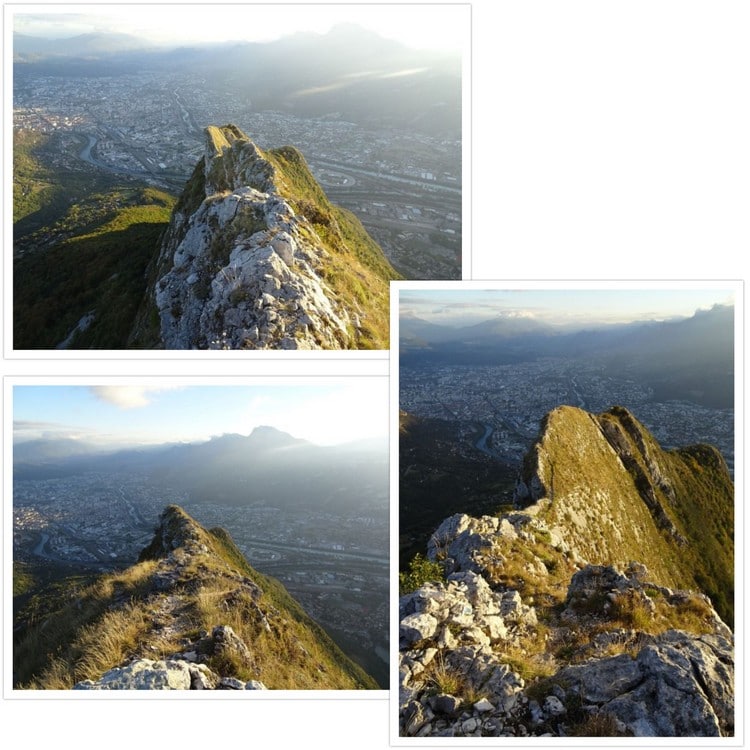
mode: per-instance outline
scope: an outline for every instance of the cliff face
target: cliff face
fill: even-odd
[[[388,281],[397,275],[354,216],[331,205],[310,173],[300,153],[291,147],[264,153],[234,125],[206,128],[205,151],[175,208],[153,272],[152,288],[131,337],[132,346],[158,346],[170,349],[339,349],[388,347]]]
[[[518,511],[479,519],[460,514],[447,518],[435,531],[426,550],[432,566],[425,578],[435,578],[400,598],[400,733],[406,736],[723,736],[734,733],[733,634],[719,613],[731,622],[733,582],[733,487],[719,453],[707,446],[665,452],[628,411],[617,407],[599,416],[563,406],[545,418],[538,441],[527,456],[517,490]]]
[[[48,615],[37,627],[31,628],[13,654],[17,687],[71,689],[344,689],[377,688],[376,683],[340,651],[321,628],[310,619],[279,583],[258,573],[249,566],[226,532],[220,529],[205,530],[176,505],[165,509],[151,544],[142,552],[138,563],[126,571],[101,578],[96,583],[74,593],[72,603]]]

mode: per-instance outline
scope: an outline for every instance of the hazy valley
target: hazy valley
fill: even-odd
[[[357,28],[341,27],[324,36],[303,34],[268,44],[242,44],[168,50],[141,49],[107,52],[107,39],[83,39],[57,48],[40,40],[17,39],[14,66],[14,128],[17,136],[16,151],[27,148],[40,165],[32,174],[19,174],[15,194],[15,252],[22,254],[36,249],[64,208],[107,186],[151,186],[172,194],[180,192],[202,150],[202,131],[207,125],[235,123],[263,149],[292,145],[304,152],[312,171],[333,201],[355,212],[401,275],[414,278],[459,278],[461,273],[461,175],[460,60],[416,52]],[[55,193],[63,188],[65,200]]]
[[[602,332],[540,334],[536,331],[480,338],[477,331],[455,330],[417,337],[409,320],[401,324],[400,409],[417,423],[402,439],[402,503],[416,503],[434,519],[440,505],[428,501],[432,492],[454,509],[462,502],[450,481],[468,483],[468,491],[485,512],[511,501],[520,464],[538,434],[541,418],[561,404],[569,404],[597,413],[619,403],[633,411],[665,448],[707,442],[719,448],[731,471],[734,461],[733,360],[733,307],[700,312],[693,319],[654,326],[634,326]],[[441,456],[451,478],[424,479],[435,471],[427,465],[433,441]],[[419,542],[401,539],[412,554],[431,531],[423,527]],[[406,509],[401,519],[405,529],[411,527],[412,515]],[[421,513],[413,513],[413,523],[420,524]],[[661,349],[648,340],[665,341]],[[420,420],[432,427],[420,429]]]

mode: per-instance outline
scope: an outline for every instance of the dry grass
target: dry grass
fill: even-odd
[[[619,728],[617,719],[611,714],[604,712],[598,712],[589,715],[579,723],[568,727],[568,731],[571,736],[586,737],[615,737],[630,736],[627,731],[623,731]]]
[[[455,670],[445,663],[442,651],[439,651],[433,659],[427,666],[422,676],[423,681],[429,694],[444,694],[459,697],[465,691],[467,684],[465,676]]]
[[[183,650],[188,642],[197,642],[201,631],[211,632],[218,625],[229,625],[248,647],[250,655],[229,649],[207,658],[208,665],[221,674],[245,680],[261,680],[270,689],[349,689],[378,687],[371,678],[344,656],[320,627],[310,619],[279,583],[251,569],[226,533],[216,529],[211,532],[197,531],[203,551],[189,555],[178,549],[173,554],[182,561],[181,576],[166,592],[154,587],[153,575],[159,564],[156,559],[144,561],[123,572],[103,577],[71,597],[72,589],[67,588],[68,602],[50,613],[36,627],[32,627],[14,650],[14,685],[24,688],[69,689],[78,681],[98,678],[105,672],[136,657],[165,658]],[[173,513],[175,523],[185,519]],[[156,545],[150,551],[157,557]]]
[[[106,650],[119,654],[131,644],[132,634],[128,635],[123,624],[132,608],[129,603],[132,598],[144,594],[156,566],[155,562],[139,563],[123,572],[104,577],[79,591],[72,587],[67,593],[67,602],[47,615],[33,627],[28,628],[26,635],[14,646],[14,681],[26,687],[38,688],[63,689],[62,684],[70,688],[80,672],[73,666],[87,647],[83,644],[95,642],[95,632],[88,632],[96,626],[103,634],[109,626],[113,628],[113,638],[98,649],[97,661]],[[117,665],[116,660],[106,668]],[[122,638],[121,646],[116,644]],[[141,632],[141,624],[136,627]]]

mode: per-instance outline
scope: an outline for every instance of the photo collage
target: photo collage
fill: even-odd
[[[150,741],[257,742],[265,746],[381,749],[391,746],[742,744],[742,636],[743,632],[742,540],[744,255],[748,109],[736,103],[750,71],[741,4],[548,2],[470,3],[4,4],[4,476],[3,724],[44,744],[77,740],[119,747]]]

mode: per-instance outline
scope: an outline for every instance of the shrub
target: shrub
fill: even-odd
[[[441,580],[444,578],[443,569],[440,563],[431,561],[417,553],[409,564],[409,571],[399,573],[399,589],[400,595],[408,593],[417,589],[425,583],[429,581]]]

